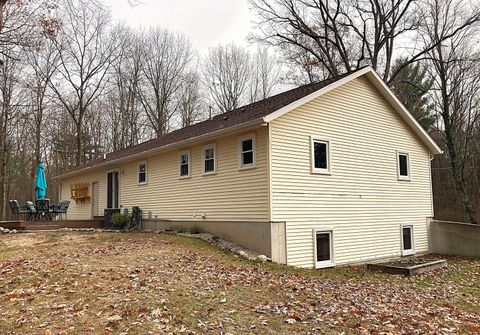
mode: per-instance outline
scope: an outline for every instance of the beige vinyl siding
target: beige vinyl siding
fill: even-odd
[[[91,200],[87,201],[83,204],[76,204],[75,200],[71,199],[70,185],[77,183],[89,183],[89,193],[92,197],[92,183],[97,182],[99,183],[99,215],[102,215],[103,210],[106,206],[106,173],[103,171],[96,171],[69,178],[62,179],[61,184],[61,200],[70,200],[70,205],[68,211],[68,220],[88,219],[92,219],[92,205]]]
[[[271,145],[272,221],[286,221],[287,251],[287,261],[290,266],[314,267],[313,228],[333,228],[335,261],[337,265],[380,257],[401,255],[401,224],[414,225],[415,253],[428,251],[426,221],[431,215],[430,159],[427,149],[412,131],[376,90],[365,77],[360,77],[272,121],[270,125]],[[331,175],[311,174],[310,135],[330,142]],[[409,153],[411,181],[399,181],[397,173],[397,150]]]
[[[111,165],[98,173],[103,176],[102,182],[106,183],[106,170],[119,169],[119,205],[130,210],[132,206],[139,206],[143,211],[145,217],[150,211],[153,217],[170,220],[189,220],[202,221],[201,215],[205,215],[205,220],[246,221],[268,221],[268,189],[267,166],[267,127],[262,127],[210,140],[152,156],[139,158],[138,160],[118,165]],[[255,168],[238,170],[238,137],[251,133],[255,133],[256,137],[256,155],[257,163]],[[215,174],[203,175],[203,157],[202,153],[203,145],[216,143],[216,158],[217,170]],[[190,178],[179,178],[179,151],[191,150]],[[138,163],[147,161],[147,184],[138,185]],[[105,184],[100,184],[100,206],[98,210],[102,211],[106,204],[106,188]],[[83,182],[91,179],[86,175],[81,175],[74,179]],[[86,208],[77,208],[84,215]]]

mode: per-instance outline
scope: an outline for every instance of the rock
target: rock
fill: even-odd
[[[247,257],[248,256],[246,252],[242,250],[240,250],[239,252],[238,250],[238,255],[242,257]]]
[[[11,232],[11,233],[16,234],[17,232],[16,228],[15,230],[14,228]]]
[[[256,258],[257,261],[262,262],[262,263],[267,261],[267,256],[263,255],[258,255]]]
[[[3,234],[8,234],[9,233],[9,229],[4,228],[2,231]]]

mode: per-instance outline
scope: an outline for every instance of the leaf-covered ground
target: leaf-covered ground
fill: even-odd
[[[198,240],[162,234],[51,232],[0,236],[0,334],[269,334],[470,334],[479,332],[480,308],[480,260],[455,258],[449,258],[449,268],[412,278],[367,272],[364,266],[339,268],[319,271],[301,270],[270,264],[259,264],[240,259]]]

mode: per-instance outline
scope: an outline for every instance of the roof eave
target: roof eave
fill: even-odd
[[[182,141],[176,142],[159,147],[116,159],[107,161],[97,164],[62,174],[54,177],[54,179],[62,179],[98,169],[107,166],[131,161],[158,153],[167,151],[190,144],[192,142],[196,142],[211,139],[209,138],[215,137],[255,126],[259,126],[265,123],[262,117],[245,123],[240,124],[226,128],[196,136]]]

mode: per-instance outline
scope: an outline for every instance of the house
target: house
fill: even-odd
[[[61,176],[61,198],[70,198],[76,185],[84,185],[89,196],[72,204],[69,218],[86,219],[102,214],[104,208],[121,208],[142,207],[146,228],[159,229],[178,227],[205,230],[265,254],[277,262],[302,267],[319,268],[390,257],[428,252],[428,225],[433,215],[430,164],[433,155],[441,153],[440,149],[396,98],[372,68],[366,67],[349,74],[296,88],[138,145],[115,152],[76,168]]]

